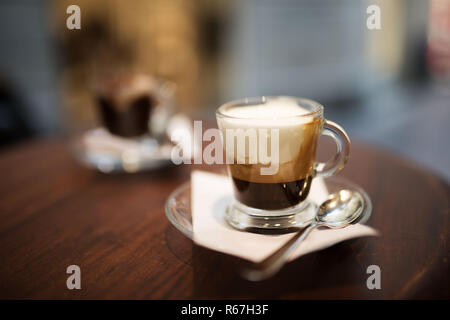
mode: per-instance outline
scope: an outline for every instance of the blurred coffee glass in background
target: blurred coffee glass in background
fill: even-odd
[[[450,150],[446,148],[450,116],[450,0],[357,1],[353,0],[284,0],[280,1],[258,0],[241,1],[211,0],[188,1],[174,0],[107,0],[83,1],[10,1],[0,3],[0,143],[3,148],[33,137],[68,135],[100,125],[92,84],[101,75],[130,69],[175,84],[176,110],[197,119],[214,120],[214,109],[223,102],[247,96],[272,95],[292,95],[310,98],[325,104],[326,116],[342,124],[352,139],[381,145],[411,158],[450,179]],[[81,8],[81,30],[69,30],[66,26],[66,7],[75,3]],[[368,30],[366,9],[373,3],[381,8],[381,30]]]

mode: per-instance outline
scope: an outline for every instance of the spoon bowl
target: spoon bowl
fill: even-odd
[[[357,192],[344,189],[336,193],[331,194],[326,201],[323,202],[318,209],[315,219],[318,224],[322,226],[326,226],[330,228],[342,228],[347,226],[359,218],[364,208],[364,200],[361,194]]]

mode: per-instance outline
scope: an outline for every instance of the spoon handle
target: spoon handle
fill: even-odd
[[[259,281],[267,278],[273,275],[279,271],[284,265],[291,254],[298,246],[308,235],[311,231],[319,225],[317,222],[313,222],[310,226],[300,231],[281,247],[272,254],[262,261],[254,266],[254,268],[248,270],[244,270],[242,273],[243,276],[249,280],[254,281]]]

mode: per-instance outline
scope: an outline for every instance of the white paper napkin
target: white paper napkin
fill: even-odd
[[[239,231],[229,226],[224,217],[227,205],[232,201],[232,188],[230,179],[225,176],[202,171],[193,171],[191,175],[191,199],[194,241],[197,244],[208,248],[255,262],[262,261],[291,238],[294,234],[272,235],[265,235]],[[376,230],[366,225],[357,224],[341,229],[327,229],[321,230],[315,229],[311,233],[289,258],[292,260],[311,252],[326,248],[344,240],[358,237],[379,235]],[[315,178],[313,182],[308,199],[318,205],[328,197],[328,192],[322,178]]]

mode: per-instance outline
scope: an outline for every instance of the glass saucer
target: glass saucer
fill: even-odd
[[[167,199],[165,207],[166,216],[173,225],[186,236],[192,239],[194,235],[193,231],[191,207],[191,191],[190,182],[186,182],[177,188]],[[366,224],[370,217],[372,212],[372,203],[367,193],[360,187],[344,178],[333,176],[323,180],[329,193],[333,193],[342,189],[347,189],[358,192],[362,195],[364,202],[364,208],[359,223]],[[299,228],[290,228],[286,231],[293,232],[298,231]],[[247,228],[246,231],[259,232],[253,228],[252,228]],[[226,212],[221,213],[226,217]],[[281,232],[283,230],[277,230],[277,232]],[[237,228],[242,230],[245,228]]]
[[[157,169],[168,166],[172,164],[171,155],[173,145],[169,142],[163,143],[149,136],[144,136],[132,139],[115,136],[111,134],[104,128],[97,128],[89,130],[78,136],[72,141],[71,148],[76,159],[85,165],[105,173],[121,172],[132,173],[148,170]]]

